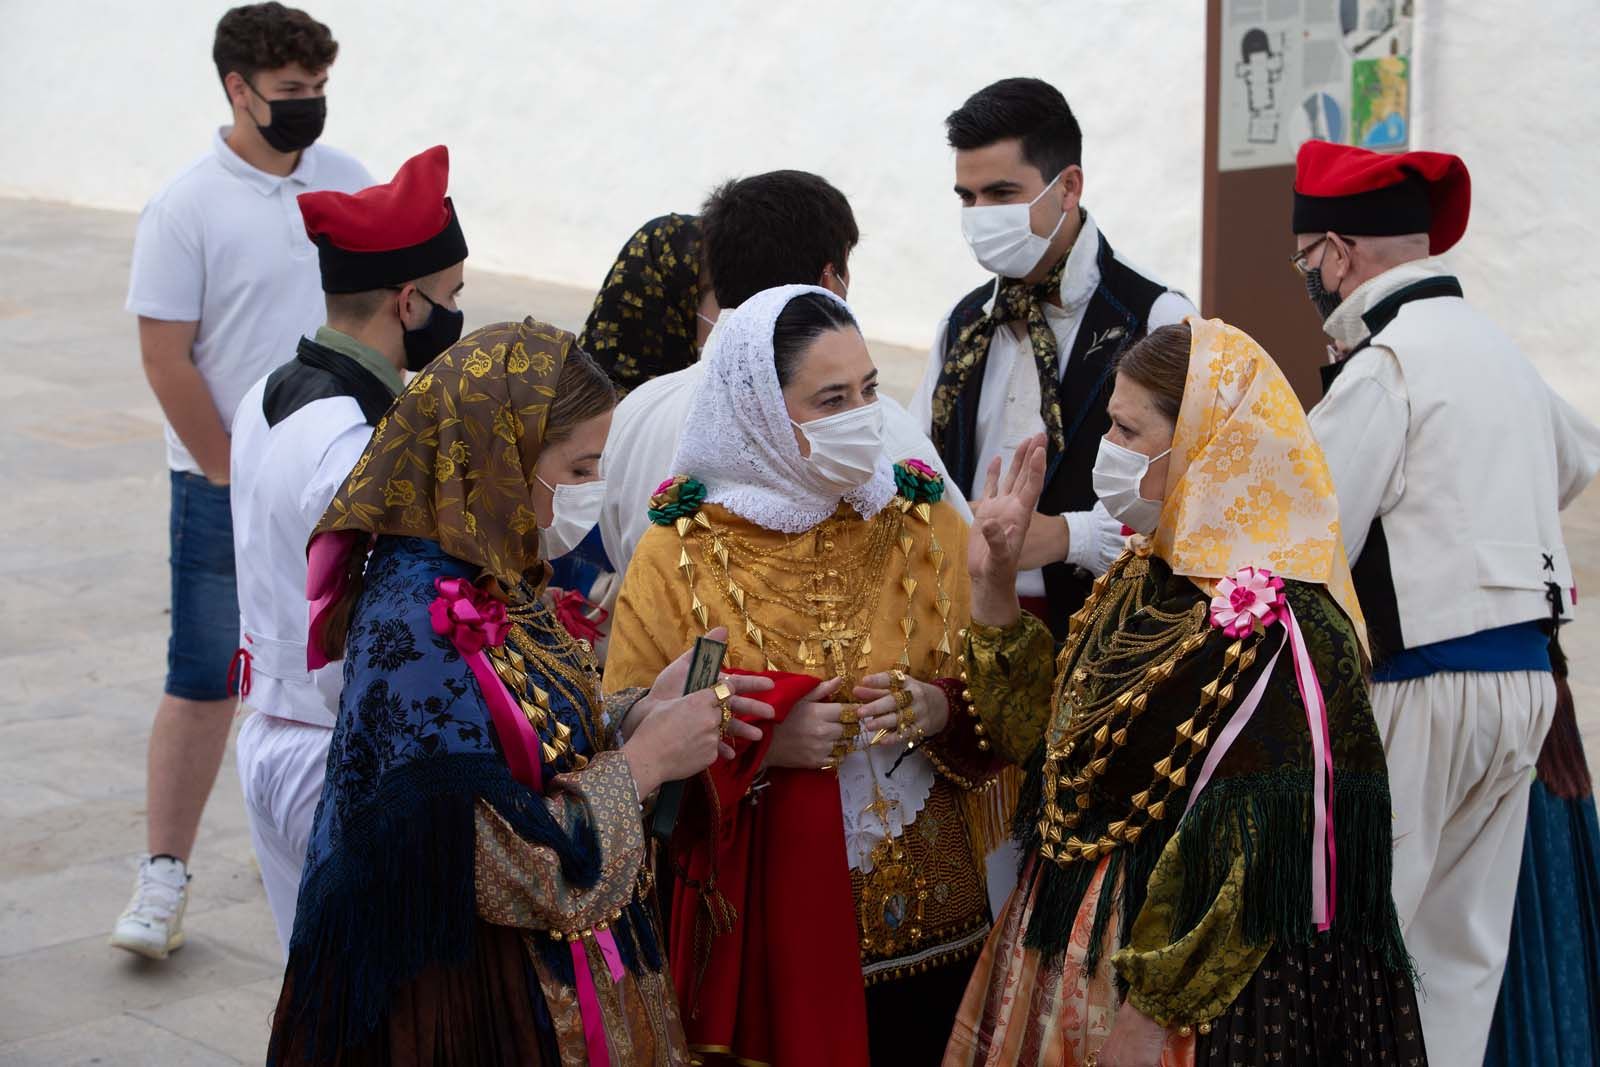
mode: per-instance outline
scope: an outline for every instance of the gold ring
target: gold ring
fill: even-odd
[[[732,691],[725,683],[720,681],[711,688],[716,699],[721,712],[720,730],[724,737],[727,733],[733,717],[732,711],[729,702],[732,696]]]
[[[908,690],[900,689],[894,692],[896,709],[903,711],[911,707],[914,701],[913,694]]]

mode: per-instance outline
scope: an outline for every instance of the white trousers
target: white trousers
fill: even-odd
[[[1388,761],[1395,822],[1393,894],[1405,940],[1420,973],[1420,1014],[1430,1064],[1482,1065],[1507,955],[1534,765],[1553,715],[1556,691],[1549,672],[1442,672],[1416,680],[1374,684],[1371,698]]]
[[[259,863],[265,889],[285,958],[293,927],[298,891],[315,812],[323,788],[332,729],[326,727],[282,719],[255,710],[241,726],[236,744],[237,762],[254,849]]]

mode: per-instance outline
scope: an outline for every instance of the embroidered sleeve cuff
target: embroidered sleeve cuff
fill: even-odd
[[[1053,637],[1041,621],[1025,612],[1014,623],[1002,628],[974,624],[968,630],[963,650],[962,669],[970,700],[998,753],[1012,762],[1020,763],[1028,757],[1039,742],[1048,719],[1055,672],[1055,653]]]
[[[649,690],[641,686],[624,689],[604,696],[602,707],[602,714],[609,747],[620,747],[620,731],[627,717],[638,703],[648,694]]]
[[[984,788],[995,779],[1007,764],[987,738],[987,728],[978,720],[970,702],[964,698],[965,683],[958,679],[942,678],[933,683],[944,692],[949,704],[949,715],[945,728],[922,749],[937,772],[959,788],[969,791]]]
[[[634,897],[646,852],[636,789],[626,759],[618,752],[599,753],[586,769],[556,777],[542,802],[550,807],[558,825],[573,827],[587,823],[598,847],[600,877],[594,885],[582,890],[567,881],[555,850],[525,840],[489,803],[479,800],[476,810],[475,883],[478,911],[483,920],[499,925],[544,930],[567,937],[610,921]]]

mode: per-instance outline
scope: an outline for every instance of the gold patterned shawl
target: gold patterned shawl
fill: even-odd
[[[1184,395],[1175,430],[1161,518],[1152,539],[1155,552],[1178,574],[1190,577],[1210,594],[1214,582],[1247,566],[1264,567],[1283,578],[1324,585],[1354,625],[1365,647],[1366,633],[1343,544],[1333,483],[1323,452],[1314,437],[1299,401],[1273,359],[1248,334],[1219,320],[1189,316],[1192,344]]]
[[[375,430],[371,441],[311,538],[330,531],[360,531],[436,540],[449,555],[478,566],[509,589],[541,563],[539,529],[529,496],[559,373],[575,340],[570,333],[528,317],[524,322],[492,324],[466,335],[416,377]]]

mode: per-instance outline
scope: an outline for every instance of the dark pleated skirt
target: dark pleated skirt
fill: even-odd
[[[1256,1067],[1260,1065],[1336,1065],[1354,1067],[1423,1067],[1427,1062],[1414,988],[1408,975],[1386,966],[1368,950],[1347,948],[1329,939],[1307,947],[1274,946],[1234,1004],[1213,1022],[1210,1033],[1197,1036],[1196,1067]]]
[[[338,1049],[312,1048],[311,1036],[280,1024],[293,992],[287,979],[280,997],[278,1025],[274,1026],[268,1061],[274,1067],[529,1067],[560,1063],[553,1027],[520,931],[478,922],[476,950],[471,961],[455,967],[430,966],[395,992],[385,1017],[364,1041]]]
[[[1519,1067],[1533,1063],[1545,1067],[1592,1067],[1600,1062],[1600,830],[1593,795],[1569,800],[1554,796],[1541,781],[1533,784],[1507,963],[1486,1057],[1486,1067]]]

